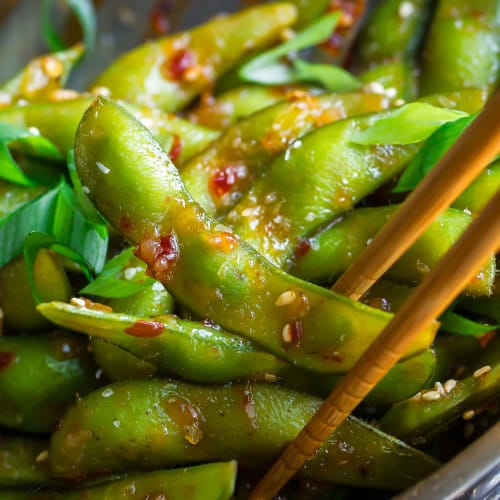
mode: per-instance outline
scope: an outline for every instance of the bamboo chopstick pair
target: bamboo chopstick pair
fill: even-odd
[[[324,441],[344,420],[403,354],[415,336],[427,325],[436,319],[456,297],[491,253],[500,249],[500,192],[499,190],[483,211],[401,308],[390,322],[331,393],[317,412],[294,440],[285,449],[282,454],[250,495],[251,500],[269,499],[275,495],[307,460],[311,458]],[[464,132],[435,168],[428,174],[374,239],[371,244],[334,285],[333,290],[358,300],[393,263],[404,253],[426,228],[474,179],[481,171],[500,151],[500,88],[486,104],[483,110]]]

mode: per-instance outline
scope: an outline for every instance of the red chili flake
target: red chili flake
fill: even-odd
[[[147,238],[143,240],[135,250],[135,255],[144,261],[148,266],[148,274],[163,282],[167,281],[171,278],[177,261],[179,257],[179,246],[175,233],[171,233],[158,239]]]
[[[176,134],[174,134],[172,144],[170,150],[168,154],[174,164],[179,157],[181,153],[182,149],[182,142],[180,136]]]
[[[11,364],[14,359],[15,355],[15,353],[11,352],[0,352],[0,371],[4,370],[5,369]]]
[[[336,352],[332,353],[323,355],[322,358],[326,360],[332,361],[338,363],[342,363],[344,359],[344,358],[340,353]]]
[[[186,49],[179,49],[170,59],[167,64],[168,74],[175,80],[181,80],[186,71],[190,68],[195,64],[195,59],[193,54],[190,50]]]
[[[484,349],[496,336],[496,330],[492,330],[485,333],[485,334],[478,338],[480,344]]]
[[[295,249],[295,250],[294,254],[296,258],[304,257],[310,250],[311,248],[311,244],[309,239],[305,238],[302,238],[298,243]]]
[[[165,325],[163,323],[154,321],[139,320],[130,327],[123,330],[126,331],[124,332],[135,337],[149,338],[156,337],[162,334],[165,329]]]
[[[153,8],[150,14],[150,24],[152,28],[153,33],[157,35],[163,35],[167,34],[170,30],[171,26],[168,17],[172,7],[171,0],[160,0]]]
[[[210,181],[209,189],[217,196],[221,196],[229,192],[236,182],[238,172],[236,167],[230,166],[225,166],[215,172]]]

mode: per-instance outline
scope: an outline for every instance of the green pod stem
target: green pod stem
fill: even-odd
[[[57,102],[39,102],[21,106],[14,106],[0,110],[0,122],[25,127],[34,127],[39,130],[40,134],[53,142],[64,157],[74,146],[74,139],[78,124],[83,114],[93,101],[93,97],[87,96],[82,96],[74,99]],[[176,163],[180,164],[199,152],[220,134],[218,132],[188,122],[171,114],[165,113],[159,110],[122,103],[129,111],[149,129],[156,139],[173,158]]]
[[[173,112],[182,108],[200,93],[211,88],[219,76],[236,65],[246,55],[252,51],[264,48],[279,40],[279,36],[282,30],[295,22],[296,10],[294,6],[284,3],[276,3],[271,5],[256,6],[231,15],[217,17],[194,29],[147,43],[123,55],[98,77],[94,85],[108,88],[114,98],[120,98],[135,104],[141,104]]]
[[[469,88],[486,88],[493,89],[498,80],[500,68],[499,46],[500,26],[500,5],[497,0],[441,0],[434,15],[424,49],[421,67],[420,88],[422,94],[427,94]]]
[[[295,139],[318,127],[346,117],[384,109],[387,105],[386,99],[380,96],[357,93],[335,94],[315,96],[302,92],[291,93],[287,100],[265,109],[232,126],[217,140],[181,168],[181,175],[187,189],[196,201],[212,216],[219,217],[227,213],[266,169],[274,158],[289,148]]]
[[[10,487],[19,487],[36,486],[49,483],[51,477],[51,473],[48,461],[48,457],[43,455],[47,453],[49,444],[48,440],[30,438],[24,437],[0,436],[0,488]],[[2,493],[0,489],[0,498],[3,498]]]
[[[138,244],[137,255],[147,263],[152,276],[163,282],[178,302],[187,306],[200,317],[207,317],[224,328],[254,341],[257,345],[281,358],[311,370],[333,373],[344,373],[390,319],[391,315],[365,306],[333,292],[297,279],[272,266],[228,229],[209,217],[191,198],[185,189],[175,168],[147,130],[124,110],[110,101],[99,99],[85,114],[76,137],[75,152],[77,167],[83,184],[89,187],[89,195],[103,215],[128,238]],[[425,329],[408,351],[409,355],[425,350],[434,337],[436,324]],[[99,168],[96,162],[106,166],[106,174]]]
[[[61,326],[92,336],[95,360],[111,380],[124,380],[149,377],[153,375],[176,375],[188,381],[206,383],[223,383],[239,379],[263,380],[267,382],[279,381],[292,388],[325,397],[339,381],[340,377],[308,372],[286,364],[269,354],[260,351],[249,342],[223,331],[209,328],[200,323],[189,322],[172,317],[142,318],[96,310],[75,307],[68,304],[52,302],[38,306],[42,313],[53,322]],[[368,404],[385,405],[407,398],[422,388],[433,374],[435,362],[433,351],[427,350],[396,365],[367,397]],[[159,329],[162,324],[164,331],[155,337],[137,337],[128,333],[141,324],[145,332],[148,325]]]
[[[57,335],[42,335],[35,337],[0,337],[0,406],[2,410],[0,414],[0,424],[11,429],[35,433],[48,433],[52,431],[65,410],[75,399],[77,394],[84,395],[97,386],[95,374],[96,370],[84,340],[72,335],[62,333]]]
[[[367,246],[383,225],[387,222],[397,209],[396,205],[391,206],[357,209],[345,215],[342,219],[326,229],[308,239],[302,244],[305,250],[295,258],[289,272],[302,279],[328,285],[350,266],[353,261]],[[449,209],[440,215],[408,250],[386,273],[386,277],[404,283],[413,284],[422,280],[455,242],[472,221],[472,217],[459,210]],[[465,287],[465,293],[473,295],[490,295],[494,283],[496,268],[495,256],[492,254],[488,260],[478,271],[476,277]]]
[[[157,380],[119,382],[97,391],[79,401],[66,413],[61,427],[52,436],[50,454],[51,466],[56,477],[80,479],[104,472],[110,473],[141,469],[152,469],[180,463],[234,459],[243,467],[261,467],[275,459],[284,445],[292,440],[321,404],[321,399],[267,384],[247,384],[223,386],[196,386],[183,383]],[[405,487],[434,470],[437,465],[433,459],[382,433],[351,416],[330,438],[319,453],[301,470],[301,475],[320,480],[347,484],[396,489]]]
[[[500,187],[500,160],[497,160],[487,167],[467,188],[453,203],[453,207],[467,211],[475,215],[479,214],[484,207]]]
[[[90,346],[96,363],[108,379],[112,381],[129,380],[133,379],[150,378],[156,374],[158,370],[156,366],[149,362],[144,360],[119,346],[96,336],[90,337]]]
[[[475,371],[472,376],[456,381],[456,385],[449,391],[445,391],[447,383],[443,381],[444,391],[434,399],[434,394],[440,391],[435,389],[424,391],[407,400],[397,403],[378,421],[382,430],[414,444],[421,444],[429,442],[444,428],[450,423],[464,415],[468,418],[468,412],[476,410],[498,396],[500,389],[500,342],[496,342],[496,345],[489,346],[481,360],[479,369],[486,367],[485,372]],[[430,397],[429,392],[433,395],[431,400],[425,399]],[[470,417],[474,416],[473,412]]]
[[[11,79],[0,86],[0,92],[2,95],[2,100],[0,104],[0,108],[4,105],[10,105],[21,99],[29,101],[36,101],[53,99],[57,99],[57,90],[64,86],[69,75],[74,66],[82,56],[84,48],[83,44],[78,44],[64,51],[44,55],[33,59],[27,66]]]
[[[237,466],[236,461],[218,462],[170,470],[128,475],[124,478],[113,480],[94,486],[80,488],[76,490],[37,492],[33,492],[10,490],[0,490],[0,497],[4,500],[50,500],[54,499],[67,500],[92,500],[142,498],[140,499],[164,498],[171,500],[226,500],[232,497],[235,486]]]
[[[156,367],[158,375],[177,375],[192,382],[213,383],[221,383],[247,377],[264,378],[266,373],[277,373],[282,365],[274,356],[256,350],[251,342],[197,323],[183,320],[171,315],[152,318],[140,318],[132,316],[72,306],[68,304],[52,302],[38,306],[39,311],[52,322],[71,329],[106,340]]]
[[[3,321],[7,330],[14,332],[23,332],[34,333],[49,328],[50,324],[37,312],[35,302],[28,279],[25,260],[20,257],[11,261],[0,269],[0,305],[3,311]],[[47,301],[54,300],[68,301],[71,296],[71,287],[60,258],[49,250],[42,249],[38,252],[33,269],[34,283],[41,300]]]

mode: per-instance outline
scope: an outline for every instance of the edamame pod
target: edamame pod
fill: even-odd
[[[53,430],[65,409],[74,401],[77,395],[84,395],[97,386],[95,375],[96,369],[87,350],[85,342],[76,336],[64,334],[54,335],[42,335],[34,337],[14,337],[0,336],[0,406],[3,410],[0,414],[0,425],[13,429],[36,433],[48,433]]]
[[[182,108],[197,95],[212,87],[217,77],[236,65],[242,58],[251,51],[266,47],[279,39],[280,31],[293,24],[296,18],[296,10],[294,6],[286,3],[274,3],[270,5],[256,6],[231,15],[217,17],[194,29],[147,43],[123,55],[98,77],[94,85],[108,88],[114,98],[120,98],[135,104],[140,104],[173,112]]]
[[[270,354],[261,352],[249,342],[220,330],[215,330],[200,323],[189,322],[170,316],[150,318],[140,318],[103,311],[75,307],[68,304],[52,302],[40,305],[39,310],[49,319],[60,326],[93,336],[94,355],[97,362],[108,376],[113,380],[149,377],[153,375],[176,375],[188,381],[207,383],[222,383],[238,379],[263,380],[267,382],[283,381],[286,386],[325,397],[339,381],[341,376],[323,375],[306,371],[283,363]],[[387,405],[410,396],[422,388],[430,378],[434,370],[435,357],[432,351],[428,350],[397,364],[368,395],[367,400],[370,404]],[[149,336],[136,337],[142,327],[144,336],[148,333],[147,328],[160,330],[162,324],[165,330],[157,335],[152,329]],[[102,342],[95,342],[97,338],[110,342],[103,347]],[[126,356],[121,360],[122,352]]]
[[[47,328],[51,325],[36,311],[36,304],[28,280],[25,261],[23,257],[19,257],[0,268],[0,304],[4,314],[4,325],[9,331],[36,332]],[[71,287],[59,256],[49,250],[41,249],[38,253],[34,263],[33,272],[34,282],[38,293],[41,299],[46,301],[53,300],[67,301],[71,296]]]
[[[441,387],[422,392],[409,399],[396,404],[380,419],[379,424],[381,429],[415,444],[420,444],[428,442],[444,427],[452,421],[464,415],[468,418],[474,417],[474,409],[486,403],[498,395],[500,390],[500,341],[496,339],[488,345],[472,376],[459,380],[454,380],[447,390],[448,381],[442,381]]]
[[[215,141],[204,151],[182,166],[181,175],[187,189],[196,201],[211,215],[217,217],[226,214],[264,171],[272,159],[287,149],[295,139],[318,127],[347,116],[362,114],[383,109],[387,106],[386,100],[380,96],[357,93],[335,94],[320,96],[313,96],[305,92],[300,91],[290,93],[286,101],[265,109],[230,127],[219,139]]]
[[[54,143],[64,157],[74,145],[74,138],[78,124],[84,112],[92,102],[93,98],[88,96],[81,96],[75,99],[58,102],[40,102],[28,104],[24,106],[13,106],[0,111],[0,122],[25,127],[35,127],[45,137]],[[122,103],[131,113],[147,127],[176,163],[182,163],[200,151],[220,134],[219,133],[198,125],[192,124],[185,120],[159,110]]]
[[[123,478],[106,481],[105,483],[73,490],[42,492],[35,492],[31,493],[11,490],[7,491],[0,490],[0,497],[4,500],[91,500],[140,498],[145,499],[192,500],[226,500],[232,497],[235,487],[237,464],[233,461],[206,464],[195,466],[138,474],[130,474]]]
[[[13,487],[17,487],[36,486],[48,483],[51,477],[50,467],[48,461],[48,446],[49,444],[47,440],[22,437],[4,436],[0,436],[0,488]],[[2,494],[0,489],[0,498],[3,498]]]
[[[266,373],[275,373],[279,371],[281,364],[273,355],[257,351],[251,342],[198,323],[182,320],[172,315],[165,315],[152,318],[139,318],[134,316],[84,308],[62,303],[53,302],[38,305],[38,310],[47,318],[56,324],[90,335],[97,336],[122,348],[156,367],[159,374],[174,374],[193,382],[219,383],[252,376],[263,378]]]
[[[0,108],[7,105],[10,105],[21,99],[29,101],[35,101],[52,99],[56,100],[60,97],[57,92],[65,83],[73,67],[83,54],[84,47],[81,43],[69,48],[69,49],[51,54],[47,54],[34,59],[20,72],[11,79],[0,86]],[[65,91],[63,90],[60,96],[63,96]]]
[[[421,69],[420,86],[422,94],[457,90],[465,88],[488,88],[493,89],[499,77],[500,65],[500,5],[497,0],[441,0],[434,15],[424,49]]]
[[[243,384],[224,386],[198,386],[177,382],[143,380],[116,383],[96,391],[76,403],[64,416],[62,426],[53,434],[49,454],[54,476],[72,479],[82,479],[91,475],[141,469],[153,469],[179,463],[234,459],[243,467],[261,466],[272,461],[286,443],[292,440],[321,404],[321,400],[304,394],[265,384]],[[432,458],[378,431],[351,416],[326,442],[323,448],[301,471],[302,476],[330,482],[394,489],[404,488],[433,471],[438,465]]]
[[[347,370],[392,316],[365,306],[333,292],[296,279],[272,266],[225,227],[208,217],[186,192],[175,168],[147,130],[122,108],[99,97],[82,119],[76,138],[75,153],[77,168],[84,185],[88,187],[90,197],[104,216],[127,237],[138,244],[137,255],[146,262],[153,277],[162,281],[178,302],[187,305],[201,317],[208,317],[226,329],[253,340],[257,345],[281,358],[311,370],[332,373],[341,373]],[[409,355],[425,350],[435,336],[436,324],[422,331],[407,353]]]
[[[303,242],[304,251],[295,257],[290,272],[294,275],[306,280],[324,284],[329,284],[351,265],[353,261],[366,247],[376,234],[398,208],[395,204],[391,206],[357,209],[347,214],[338,222]],[[439,216],[401,258],[387,271],[386,276],[397,281],[411,284],[421,281],[448,250],[472,221],[472,217],[458,210],[448,209]],[[472,295],[490,295],[495,278],[496,266],[494,255],[490,255],[489,261],[480,268],[475,278],[465,287],[465,292]]]

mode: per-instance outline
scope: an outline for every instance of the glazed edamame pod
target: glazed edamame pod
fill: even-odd
[[[48,483],[51,477],[51,473],[47,455],[49,443],[48,440],[36,439],[24,437],[0,436],[0,488],[11,487],[15,487],[36,486]],[[1,495],[0,489],[0,498],[4,498]]]
[[[265,384],[242,384],[226,386],[197,386],[184,383],[154,380],[119,382],[98,390],[76,403],[64,416],[62,426],[53,434],[49,453],[52,469],[56,477],[79,479],[105,471],[109,473],[141,469],[152,469],[178,463],[234,459],[243,467],[261,466],[272,461],[287,442],[291,441],[319,406],[322,400],[301,393]],[[394,489],[403,488],[434,470],[437,465],[430,457],[399,442],[351,416],[330,438],[319,453],[301,470],[301,475],[331,482]]]
[[[338,222],[302,243],[308,250],[296,256],[289,272],[303,279],[328,284],[348,268],[357,255],[363,251],[371,240],[397,209],[396,205],[390,206],[357,209],[347,214]],[[421,281],[453,244],[472,221],[472,217],[458,210],[449,209],[441,215],[397,262],[387,271],[386,276],[391,279],[409,284]],[[476,278],[465,287],[465,292],[474,295],[490,295],[495,277],[496,265],[493,253],[487,262],[478,271]]]
[[[411,443],[420,444],[430,441],[447,424],[463,415],[472,418],[477,407],[485,404],[499,394],[500,388],[500,343],[497,339],[489,344],[472,375],[462,380],[454,380],[450,390],[446,390],[447,383],[443,381],[442,390],[436,389],[425,391],[407,400],[396,404],[382,417],[379,423],[381,429],[398,437],[403,438]]]
[[[51,99],[57,99],[57,90],[63,87],[75,63],[79,60],[83,53],[84,48],[82,44],[78,44],[66,50],[41,56],[33,60],[19,73],[10,80],[0,86],[0,108],[5,105],[9,105],[21,99],[29,101],[34,101]]]
[[[235,14],[217,17],[194,29],[147,43],[127,53],[119,58],[106,70],[98,78],[94,85],[108,88],[114,98],[120,98],[130,102],[158,108],[168,111],[175,111],[180,109],[203,91],[212,87],[217,77],[236,65],[250,51],[266,47],[279,39],[280,31],[293,24],[296,18],[296,10],[294,6],[286,3],[276,3],[271,5],[263,5],[247,9]]]
[[[77,307],[62,303],[54,302],[40,305],[39,310],[49,319],[57,325],[106,340],[111,343],[114,350],[93,341],[95,360],[112,380],[119,380],[148,377],[152,375],[177,375],[188,381],[207,383],[222,383],[237,379],[247,378],[269,382],[282,381],[289,387],[324,397],[340,380],[339,376],[322,375],[301,370],[280,361],[270,354],[258,351],[250,342],[222,331],[218,331],[201,324],[181,320],[171,316],[162,316],[148,319]],[[422,388],[430,378],[434,370],[435,358],[431,350],[427,350],[396,365],[367,397],[367,402],[374,404],[389,404],[407,398]],[[141,327],[147,335],[147,327],[161,329],[160,324],[164,326],[164,331],[153,338],[154,330],[147,336],[139,337],[129,333]],[[126,355],[121,363],[122,348]]]
[[[4,500],[50,500],[54,499],[67,500],[91,500],[139,498],[143,499],[194,500],[226,500],[232,497],[235,485],[237,465],[235,461],[229,462],[219,462],[175,469],[138,474],[131,474],[123,478],[113,480],[94,486],[86,487],[75,490],[40,492],[23,492],[12,490],[6,491],[0,490],[0,497]]]
[[[247,84],[227,91],[217,96],[203,96],[200,103],[188,114],[190,121],[213,129],[224,130],[241,119],[246,117],[269,106],[273,105],[284,99],[293,87],[282,86],[276,87]]]
[[[0,268],[0,304],[4,314],[4,324],[7,329],[12,331],[35,332],[51,326],[36,310],[36,304],[28,280],[25,261],[23,257],[19,257]],[[33,269],[34,280],[37,291],[41,299],[45,301],[54,300],[68,301],[71,296],[71,289],[70,284],[59,257],[49,250],[41,249],[36,257]]]
[[[287,150],[276,158],[265,172],[222,221],[275,265],[284,266],[292,255],[298,243],[314,229],[332,220],[337,216],[351,209],[362,199],[402,170],[419,149],[420,144],[364,146],[350,142],[355,133],[367,128],[384,116],[383,112],[338,121],[317,129],[294,142]]]
[[[74,138],[78,124],[84,112],[92,102],[93,98],[88,96],[82,96],[75,99],[57,102],[41,102],[33,103],[23,106],[13,106],[0,111],[0,122],[26,127],[34,127],[39,130],[41,135],[52,141],[61,153],[65,157],[74,144]],[[126,108],[149,129],[161,145],[169,152],[176,163],[182,163],[201,150],[219,135],[219,133],[186,121],[173,115],[145,107],[139,107],[123,103]]]
[[[358,63],[367,71],[360,77],[364,82],[376,81],[380,83],[387,89],[393,89],[391,98],[401,98],[408,100],[416,96],[415,67],[415,56],[424,27],[429,14],[430,0],[414,0],[410,3],[404,0],[389,0],[378,4],[361,32],[356,52]]]
[[[103,215],[129,239],[138,243],[137,255],[146,262],[152,276],[163,282],[179,303],[188,305],[199,317],[208,317],[224,328],[248,338],[275,355],[310,370],[333,373],[344,373],[390,319],[389,314],[370,308],[327,290],[299,280],[270,265],[229,230],[206,215],[185,190],[177,171],[147,130],[124,110],[112,102],[99,98],[84,116],[78,130],[75,145],[76,164],[83,184],[88,187],[89,195]],[[437,325],[432,325],[421,333],[406,355],[410,355],[424,350],[432,340]]]
[[[0,414],[0,425],[13,429],[36,433],[48,433],[52,431],[68,405],[73,402],[77,394],[83,395],[96,387],[97,383],[95,376],[96,369],[86,348],[86,343],[80,338],[65,333],[57,335],[42,335],[34,337],[12,337],[0,336],[0,406],[3,410]]]
[[[500,6],[497,0],[441,0],[432,21],[424,49],[421,69],[420,86],[422,94],[426,94],[468,88],[493,88],[499,77],[500,65]]]
[[[495,193],[500,187],[500,160],[497,160],[487,167],[467,188],[454,202],[453,206],[459,209],[466,210],[475,215],[481,211]]]
[[[292,92],[286,101],[261,111],[232,126],[216,141],[200,154],[196,156],[182,167],[181,174],[187,189],[194,198],[212,216],[223,216],[249,188],[254,180],[264,171],[273,158],[287,149],[294,140],[313,129],[344,117],[380,110],[386,107],[386,100],[381,96],[356,93],[334,94],[315,96],[302,92]]]
[[[219,383],[252,376],[263,376],[267,373],[275,373],[279,371],[281,364],[273,355],[257,351],[251,342],[198,323],[182,320],[172,315],[166,315],[153,318],[139,318],[134,316],[78,307],[63,303],[54,302],[38,305],[38,310],[48,319],[58,325],[106,340],[122,348],[156,367],[159,374],[175,374],[190,381],[208,383]]]

